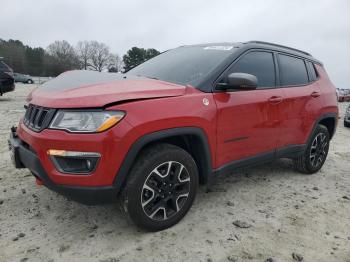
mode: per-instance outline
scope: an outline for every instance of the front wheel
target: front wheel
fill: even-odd
[[[146,149],[141,153],[132,169],[125,188],[122,193],[122,200],[124,209],[128,214],[133,222],[141,228],[151,231],[157,231],[165,229],[172,226],[180,221],[186,214],[192,205],[195,197],[198,186],[198,172],[196,164],[191,155],[180,147],[168,144],[159,144]]]
[[[33,84],[33,80],[29,79],[29,81],[28,79],[26,83],[29,84]]]
[[[318,125],[310,138],[309,142],[305,151],[302,155],[294,159],[294,163],[295,169],[303,173],[307,174],[311,174],[315,173],[321,169],[325,161],[328,154],[329,147],[330,137],[328,130],[324,125]]]

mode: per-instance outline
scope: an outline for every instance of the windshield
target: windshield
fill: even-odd
[[[191,46],[181,47],[167,51],[143,63],[127,72],[128,74],[152,78],[183,85],[188,84],[193,84],[196,80],[200,80],[204,77],[217,66],[227,57],[232,54],[233,46]]]

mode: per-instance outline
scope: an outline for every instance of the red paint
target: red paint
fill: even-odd
[[[36,179],[36,183],[38,186],[42,186],[43,184],[42,180],[38,179],[37,177]]]
[[[127,113],[124,119],[114,127],[102,133],[96,134],[74,134],[63,131],[46,129],[39,133],[33,132],[20,123],[17,130],[19,137],[34,148],[38,155],[46,172],[54,182],[58,184],[88,186],[102,186],[111,185],[129,149],[136,140],[146,134],[160,130],[178,127],[200,127],[206,134],[211,152],[213,168],[217,168],[231,161],[269,151],[289,145],[305,143],[317,118],[325,113],[338,113],[335,89],[321,65],[317,67],[320,77],[317,81],[307,86],[221,93],[204,93],[192,87],[187,87],[155,80],[129,80],[91,86],[82,87],[55,93],[36,90],[31,94],[32,98],[31,103],[42,106],[57,108],[81,108],[104,107],[107,103],[122,102],[106,109],[111,110],[123,110]],[[101,153],[101,159],[97,168],[92,175],[69,175],[58,172],[46,153],[48,149],[57,149],[77,151],[88,151]],[[209,99],[208,106],[203,103],[203,98]],[[227,142],[231,139],[238,139],[234,142]],[[140,99],[137,101],[126,101],[132,99]]]
[[[165,97],[178,96],[184,94],[185,87],[171,83],[149,79],[145,79],[141,80],[133,80],[117,81],[93,85],[81,86],[76,88],[59,91],[45,91],[40,88],[31,93],[31,99],[30,103],[40,106],[55,108],[65,108],[100,107],[112,103],[128,100],[153,98],[158,97]]]
[[[278,135],[278,110],[280,107],[280,102],[272,102],[268,100],[274,96],[281,96],[281,91],[276,89],[268,89],[264,90],[256,90],[239,92],[217,93],[214,96],[217,106],[217,124],[218,128],[217,139],[217,159],[216,168],[231,161],[255,155],[259,153],[273,150],[276,146]],[[244,137],[247,138],[233,142],[228,142],[229,139]]]

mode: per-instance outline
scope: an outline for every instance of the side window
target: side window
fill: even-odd
[[[295,85],[303,85],[308,83],[308,76],[304,60],[294,57],[286,55],[283,55],[279,54],[279,59],[280,78],[281,84],[282,86]]]
[[[309,75],[309,79],[311,82],[316,80],[318,76],[313,63],[309,61],[306,62],[308,66]]]
[[[275,67],[272,53],[268,52],[257,51],[253,51],[245,55],[238,60],[229,71],[228,74],[237,72],[242,73],[246,73],[251,74],[257,77],[258,81],[258,88],[264,88],[275,87]]]

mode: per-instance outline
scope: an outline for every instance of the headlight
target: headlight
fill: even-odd
[[[54,129],[59,129],[66,130],[72,132],[102,132],[110,128],[116,124],[124,117],[125,113],[121,111],[78,111],[59,110],[51,123],[49,128]]]

